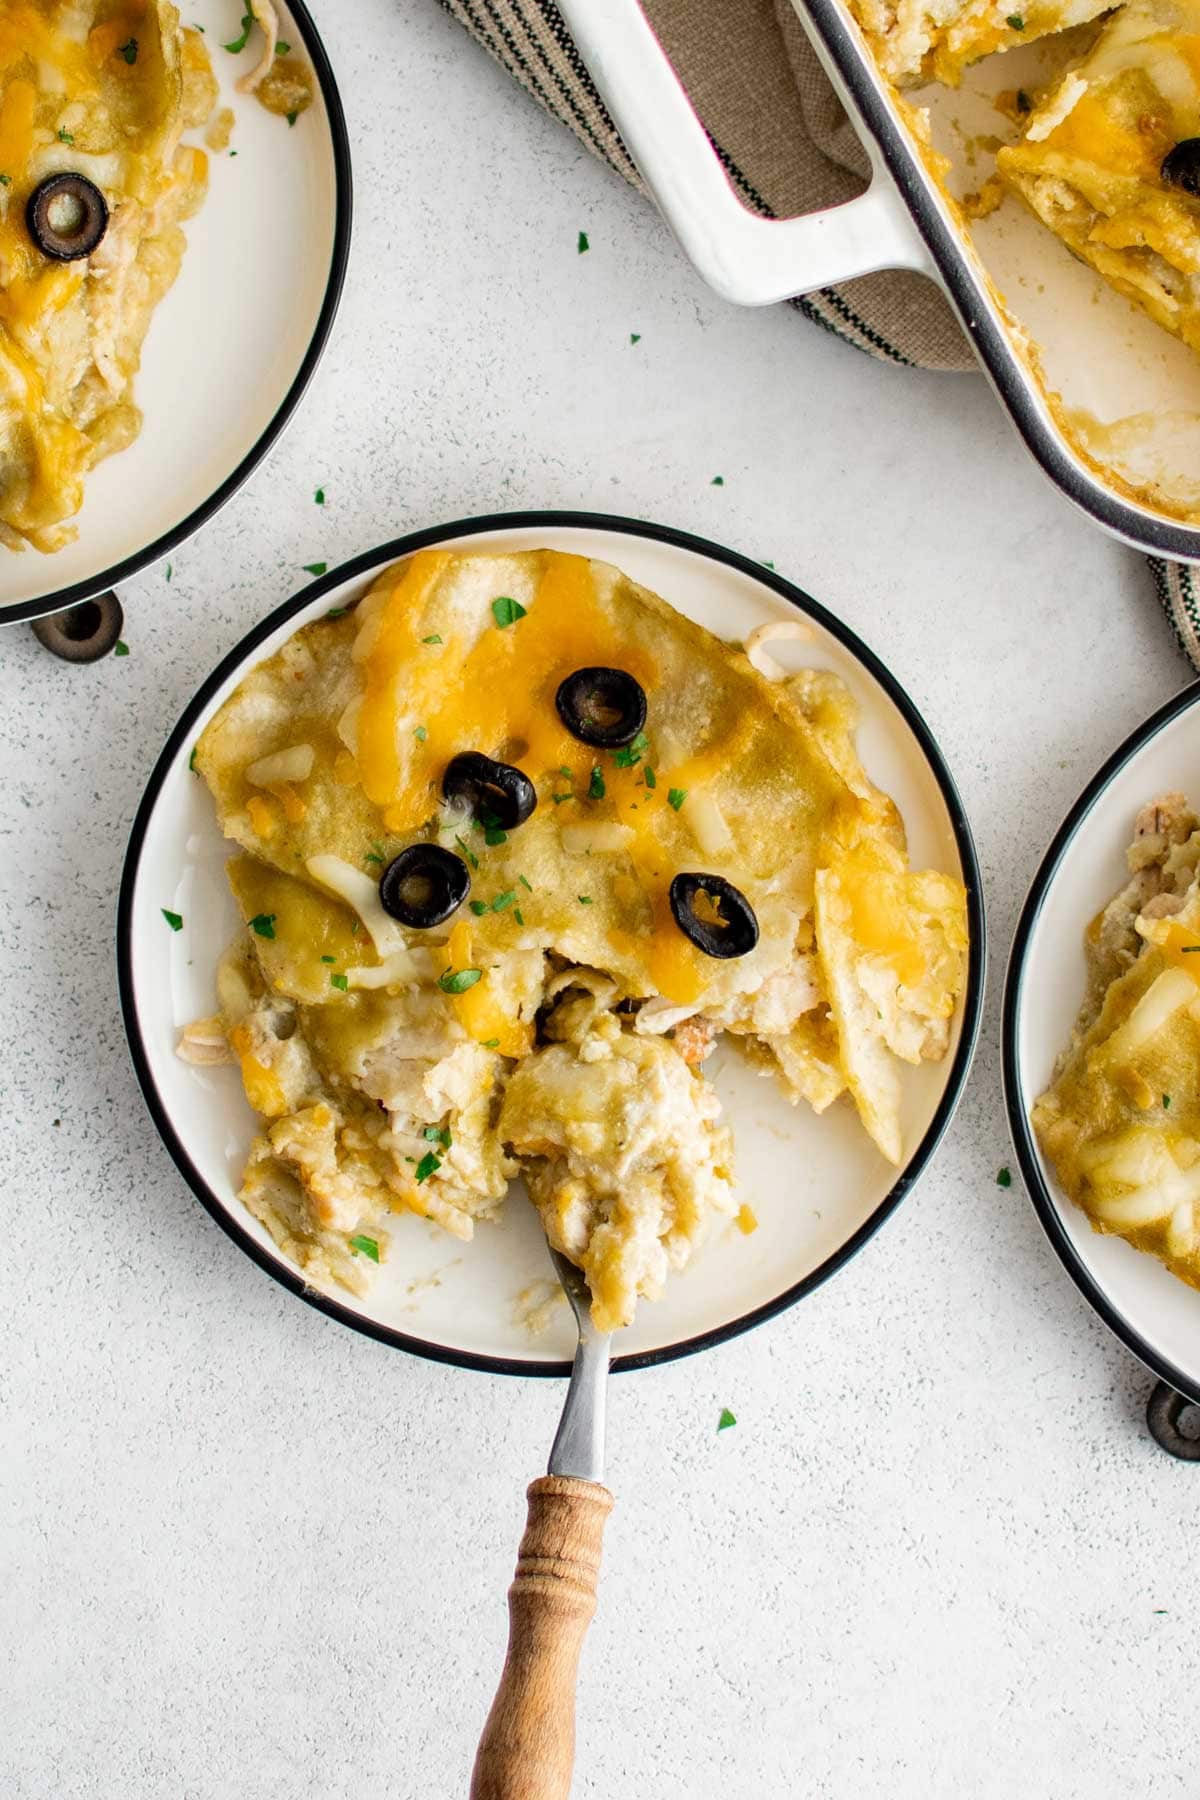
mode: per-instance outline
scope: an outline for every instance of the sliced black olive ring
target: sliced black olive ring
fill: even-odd
[[[109,590],[66,610],[43,617],[32,623],[33,633],[43,647],[62,660],[74,663],[91,663],[109,655],[118,643],[123,625],[123,611],[115,591]]]
[[[625,671],[606,667],[586,667],[575,671],[563,680],[556,692],[556,708],[563,723],[573,736],[590,746],[613,749],[628,745],[644,729],[647,715],[646,695],[640,684]]]
[[[1200,136],[1180,140],[1164,157],[1160,170],[1161,178],[1167,183],[1195,196],[1200,196]]]
[[[380,900],[385,912],[411,929],[425,929],[442,923],[461,906],[469,894],[471,883],[466,865],[460,857],[434,844],[418,843],[402,851],[389,863],[380,880]]]
[[[742,956],[754,949],[759,937],[759,927],[754,911],[741,891],[720,876],[697,873],[680,873],[673,878],[668,892],[671,911],[680,929],[699,950],[711,957],[724,960]],[[717,914],[716,919],[701,916],[697,910],[697,901],[702,894],[709,902],[706,912]]]
[[[26,208],[27,225],[34,242],[44,255],[58,261],[70,261],[86,257],[94,251],[105,235],[109,217],[107,204],[101,191],[85,176],[71,171],[47,177],[30,194]]]
[[[495,820],[501,829],[510,830],[524,823],[532,815],[537,803],[536,792],[528,777],[519,769],[478,752],[463,752],[454,757],[447,766],[442,780],[442,792],[447,801],[464,803],[475,816]]]

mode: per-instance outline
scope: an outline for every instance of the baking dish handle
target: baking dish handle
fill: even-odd
[[[859,197],[835,207],[788,220],[767,220],[750,213],[736,197],[683,87],[636,0],[559,0],[560,11],[637,167],[684,250],[703,278],[724,298],[742,305],[764,305],[884,268],[903,268],[934,275],[933,263],[900,196],[868,140],[873,173],[872,185]]]

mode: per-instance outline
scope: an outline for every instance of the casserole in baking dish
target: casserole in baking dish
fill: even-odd
[[[748,213],[733,193],[684,92],[635,0],[563,0],[564,12],[631,153],[694,264],[717,290],[740,304],[763,304],[887,267],[914,269],[939,282],[1019,434],[1052,481],[1102,526],[1140,549],[1200,561],[1200,362],[1189,348],[1164,333],[1155,317],[1183,335],[1192,273],[1179,257],[1154,263],[1156,294],[1147,293],[1145,239],[1127,230],[1148,197],[1159,212],[1196,203],[1154,187],[1150,195],[1111,183],[1112,210],[1084,195],[1110,243],[1101,245],[1061,184],[1047,180],[1055,151],[1035,114],[1074,61],[1108,53],[1091,42],[1112,25],[1061,29],[1096,9],[1065,6],[1004,15],[1000,30],[953,33],[943,7],[857,8],[876,38],[876,55],[844,0],[794,0],[799,16],[868,150],[874,176],[866,193],[843,206],[797,219],[771,222]],[[997,153],[1006,184],[1029,200],[1027,207],[991,180]],[[901,12],[914,22],[913,31],[884,47]],[[1192,33],[1159,10],[1159,32]],[[1169,88],[1164,96],[1185,117],[1187,99]],[[902,98],[880,64],[886,59],[905,87]],[[1111,285],[1116,264],[1124,264],[1124,293]],[[1155,77],[1171,63],[1158,55]]]

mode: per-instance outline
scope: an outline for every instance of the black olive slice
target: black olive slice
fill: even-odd
[[[425,929],[440,924],[461,906],[470,891],[470,878],[466,865],[460,857],[434,844],[418,843],[402,851],[389,863],[380,880],[380,902],[388,914],[410,929]]]
[[[1192,195],[1200,197],[1200,136],[1180,140],[1165,156],[1160,167],[1160,174],[1163,181]]]
[[[754,911],[741,891],[720,876],[697,873],[681,873],[673,878],[669,891],[669,900],[673,916],[682,932],[704,954],[721,960],[739,957],[753,950],[759,938],[759,927]],[[699,915],[696,903],[702,894],[709,898],[708,912],[717,912],[717,919]]]
[[[463,752],[452,758],[443,775],[442,791],[446,800],[463,803],[486,824],[494,821],[502,830],[511,830],[523,823],[531,816],[537,804],[536,791],[528,778],[520,769],[477,752]]]
[[[69,609],[42,617],[32,623],[33,633],[44,648],[63,660],[74,663],[91,663],[111,654],[119,638],[123,625],[123,610],[115,592],[110,590]]]
[[[108,223],[108,208],[103,193],[88,179],[79,173],[67,172],[47,177],[30,194],[26,207],[27,226],[36,245],[46,256],[59,261],[70,261],[89,256],[104,238]]]
[[[556,708],[563,723],[571,734],[584,743],[598,748],[616,748],[626,746],[644,729],[647,715],[646,696],[639,683],[625,671],[606,667],[588,667],[577,670],[563,680],[556,692]]]

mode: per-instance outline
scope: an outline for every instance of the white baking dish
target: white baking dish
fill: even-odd
[[[717,292],[742,305],[766,304],[888,267],[920,271],[943,288],[1002,404],[1029,450],[1062,492],[1104,528],[1139,549],[1184,560],[1200,561],[1200,360],[1103,283],[1012,198],[991,216],[967,227],[922,158],[916,138],[841,0],[794,0],[798,14],[869,153],[874,177],[864,195],[836,208],[781,222],[752,215],[736,196],[687,97],[636,0],[560,0],[560,7],[636,163],[691,261]],[[1036,85],[1051,58],[1064,59],[1063,43],[1047,40],[987,59],[968,72],[960,90],[927,87],[904,97],[929,111],[934,143],[950,155],[957,171],[946,183],[956,196],[988,173],[979,140],[1013,134],[992,101],[997,90]]]

